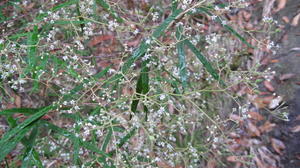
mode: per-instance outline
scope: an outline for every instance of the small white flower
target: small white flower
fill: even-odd
[[[161,100],[163,100],[167,97],[163,94],[161,94],[159,98]]]
[[[134,29],[136,30],[132,33],[135,35],[137,35],[139,33],[139,29]]]
[[[65,61],[68,60],[68,56],[63,56],[63,60]]]
[[[148,38],[145,42],[146,44],[150,44],[151,42],[150,38],[149,40]]]

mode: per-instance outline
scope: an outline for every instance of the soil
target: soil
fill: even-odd
[[[278,59],[278,63],[270,65],[272,69],[278,73],[276,76],[280,77],[281,75],[286,74],[294,74],[293,77],[285,81],[281,81],[278,79],[274,83],[277,95],[283,96],[288,106],[287,110],[289,111],[289,121],[281,121],[277,123],[279,129],[275,132],[274,136],[280,139],[285,143],[286,149],[284,155],[280,157],[282,158],[282,163],[284,168],[300,168],[300,132],[293,133],[290,129],[300,124],[300,86],[298,82],[300,81],[300,25],[296,26],[292,26],[283,22],[282,19],[283,16],[287,16],[291,20],[296,15],[300,12],[300,1],[296,0],[291,0],[287,2],[286,7],[274,15],[274,19],[279,21],[280,24],[284,25],[283,31],[273,39],[280,47],[278,54],[273,55],[271,59]]]

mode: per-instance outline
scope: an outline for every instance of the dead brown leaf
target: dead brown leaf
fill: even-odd
[[[290,20],[287,16],[283,16],[282,19],[285,23],[289,23],[290,21]]]
[[[275,90],[271,82],[266,80],[264,81],[264,85],[268,91],[272,92],[276,91]]]
[[[270,109],[274,109],[280,105],[280,104],[283,100],[284,99],[280,96],[275,97],[277,98],[272,99],[269,103],[268,108]]]
[[[297,26],[299,22],[300,18],[300,13],[298,13],[292,20],[291,25],[293,26]]]
[[[261,134],[258,128],[250,121],[249,120],[247,124],[248,128],[248,130],[251,134],[252,132],[252,136],[258,136],[258,138]]]
[[[235,114],[231,114],[230,117],[230,119],[237,122],[242,123],[243,121],[241,117]]]
[[[251,111],[247,113],[251,116],[251,118],[257,121],[265,120],[264,119],[264,117],[258,113],[253,111]]]
[[[159,168],[171,168],[173,167],[164,161],[157,161],[156,163]]]
[[[294,76],[296,75],[292,73],[287,73],[282,75],[278,78],[282,81],[295,77]]]
[[[277,139],[273,138],[271,138],[271,144],[274,150],[281,155],[283,154],[282,150],[285,149],[285,146],[283,142]]]
[[[217,164],[216,160],[212,158],[208,160],[207,165],[206,167],[209,168],[216,168]]]
[[[114,39],[114,36],[110,35],[99,35],[101,36],[96,36],[89,42],[89,46],[92,47],[104,41],[109,40],[110,40]]]
[[[276,124],[269,122],[271,121],[266,121],[263,125],[259,127],[259,130],[262,132],[268,132],[272,130],[276,125]]]
[[[298,115],[295,120],[299,120],[300,122],[300,115]]]
[[[277,59],[273,59],[269,61],[272,63],[278,63],[280,61]]]
[[[284,8],[286,5],[287,0],[277,0],[277,8],[273,11],[276,12],[277,12]]]
[[[265,97],[257,97],[252,100],[252,103],[257,107],[255,108],[259,108],[259,109],[267,107],[268,104],[273,100],[274,96],[269,96]]]
[[[242,12],[244,13],[242,13],[245,20],[247,23],[249,21],[252,15],[250,12],[244,11]]]
[[[127,44],[126,42],[127,46],[132,47],[136,47],[140,42],[140,38],[138,38],[132,41],[128,41]]]
[[[291,131],[295,133],[300,131],[300,125],[298,125],[292,128],[291,127]]]
[[[229,151],[233,152],[237,152],[242,146],[239,144],[235,144],[237,143],[230,145],[228,147]]]
[[[18,95],[14,95],[15,100],[15,104],[17,108],[20,108],[21,106],[21,97]]]
[[[232,162],[239,162],[240,160],[238,156],[228,156],[227,159],[227,161]]]

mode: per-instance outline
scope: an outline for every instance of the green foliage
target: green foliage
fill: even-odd
[[[197,160],[196,167],[205,152],[209,153],[209,146],[203,138],[205,134],[209,135],[206,125],[215,124],[213,117],[217,108],[214,103],[206,104],[205,100],[214,99],[212,92],[225,92],[215,82],[225,86],[224,78],[224,69],[220,69],[219,60],[215,60],[199,46],[204,45],[203,40],[195,39],[200,31],[187,28],[192,23],[191,16],[199,13],[210,16],[214,16],[212,2],[205,2],[183,9],[183,2],[172,0],[172,4],[167,4],[163,1],[146,4],[138,4],[134,1],[119,2],[96,0],[92,2],[75,0],[41,3],[36,1],[30,4],[17,3],[13,1],[4,2],[0,9],[0,23],[17,20],[18,21],[5,36],[0,38],[0,49],[4,56],[0,61],[1,89],[0,99],[7,105],[17,104],[11,95],[19,95],[22,100],[21,107],[0,110],[0,116],[5,118],[10,128],[0,138],[0,161],[3,161],[8,154],[15,149],[18,144],[22,144],[23,148],[13,160],[21,162],[21,167],[44,167],[49,159],[59,157],[61,167],[79,166],[112,168],[113,167],[157,166],[157,160],[167,160],[176,165],[182,164],[186,167],[193,164],[192,160]],[[227,24],[222,24],[224,28],[248,46],[252,47],[243,36]],[[19,16],[7,17],[4,8],[10,6]],[[223,23],[222,17],[218,15],[216,22]],[[28,100],[38,101],[30,105],[26,104]],[[128,8],[133,11],[124,8],[124,3],[128,3]],[[215,80],[208,80],[202,77],[211,77]],[[26,117],[21,120],[18,116]],[[36,8],[40,11],[31,10]],[[201,76],[199,80],[196,76]]]

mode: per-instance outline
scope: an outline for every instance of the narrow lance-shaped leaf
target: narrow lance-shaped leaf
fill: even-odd
[[[144,55],[149,47],[151,46],[144,41],[140,44],[140,45],[133,53],[131,57],[126,61],[122,67],[122,73],[125,74],[137,59]],[[159,38],[162,34],[167,28],[176,18],[182,11],[181,9],[177,9],[160,25],[156,28],[152,34],[152,36],[150,39],[151,41],[151,38]],[[123,76],[119,74],[118,74],[113,78],[119,78]]]
[[[134,99],[131,106],[131,110],[134,112],[136,112],[139,101],[140,95],[148,93],[149,89],[149,67],[148,69],[147,65],[149,62],[149,60],[144,60],[142,63],[142,67],[139,78],[137,82],[136,90],[137,96],[136,94],[136,99]]]
[[[38,27],[36,26],[34,26],[33,31],[30,33],[28,33],[27,46],[28,44],[27,54],[29,69],[27,70],[31,71],[34,70],[35,67],[37,62],[37,55],[36,57],[37,50],[37,46],[36,46],[38,42]]]
[[[32,127],[27,127],[23,129],[16,134],[15,135],[12,139],[9,140],[11,141],[5,141],[5,143],[1,143],[0,148],[0,163],[6,156],[6,155],[10,153],[15,147],[23,138],[30,129]]]
[[[249,43],[248,43],[246,39],[230,26],[227,24],[225,24],[227,23],[220,18],[222,17],[217,16],[215,20],[219,23],[226,29],[239,39],[245,44],[249,47],[252,48],[256,48],[253,46]],[[214,16],[213,15],[209,10],[211,8],[207,7],[209,8],[202,7],[198,7],[200,8],[196,8],[196,11],[205,13],[210,16]],[[196,13],[192,13],[190,14],[194,14]]]
[[[61,9],[62,8],[70,6],[74,4],[78,3],[79,0],[71,0],[67,1],[63,3],[61,3],[55,6],[50,10],[53,12],[55,12]]]
[[[109,142],[110,141],[112,137],[113,129],[110,127],[108,130],[107,134],[103,142],[101,149],[104,153],[105,152]]]
[[[120,141],[121,142],[117,145],[120,149],[126,142],[128,142],[131,137],[136,133],[136,128],[135,127],[131,129],[129,133],[124,136]]]
[[[183,34],[182,36],[183,28],[180,24],[177,28],[176,33],[176,37],[179,41],[176,46],[178,54],[179,62],[179,73],[184,90],[187,86],[187,78],[186,61],[184,47]]]
[[[36,139],[38,132],[38,128],[36,124],[35,125],[33,129],[32,128],[31,134],[30,134],[28,139],[26,139],[26,144],[25,146],[26,148],[23,155],[23,159],[21,168],[26,168],[31,166],[33,159],[33,155],[35,139]],[[24,142],[23,144],[25,144]]]
[[[202,54],[189,40],[184,40],[185,43],[192,51],[200,61],[203,65],[204,67],[213,78],[219,81],[222,85],[226,85],[225,84],[220,78],[219,75],[214,69],[211,64]]]
[[[110,156],[91,143],[87,142],[82,140],[74,134],[68,131],[53,124],[49,122],[42,120],[41,123],[43,123],[45,127],[54,131],[65,137],[70,139],[72,142],[75,139],[79,140],[81,146],[91,151],[102,155],[106,157],[108,157]]]
[[[56,106],[51,105],[44,108],[38,112],[34,114],[30,117],[28,118],[23,122],[14,128],[9,131],[5,133],[0,141],[0,146],[1,146],[5,143],[11,138],[15,135],[19,133],[21,131],[26,127],[35,121],[43,116],[50,110],[55,108]]]
[[[12,115],[16,113],[21,113],[25,115],[31,115],[41,110],[41,108],[36,108],[38,109],[32,108],[14,108],[10,109],[7,109],[0,111],[0,115]]]

